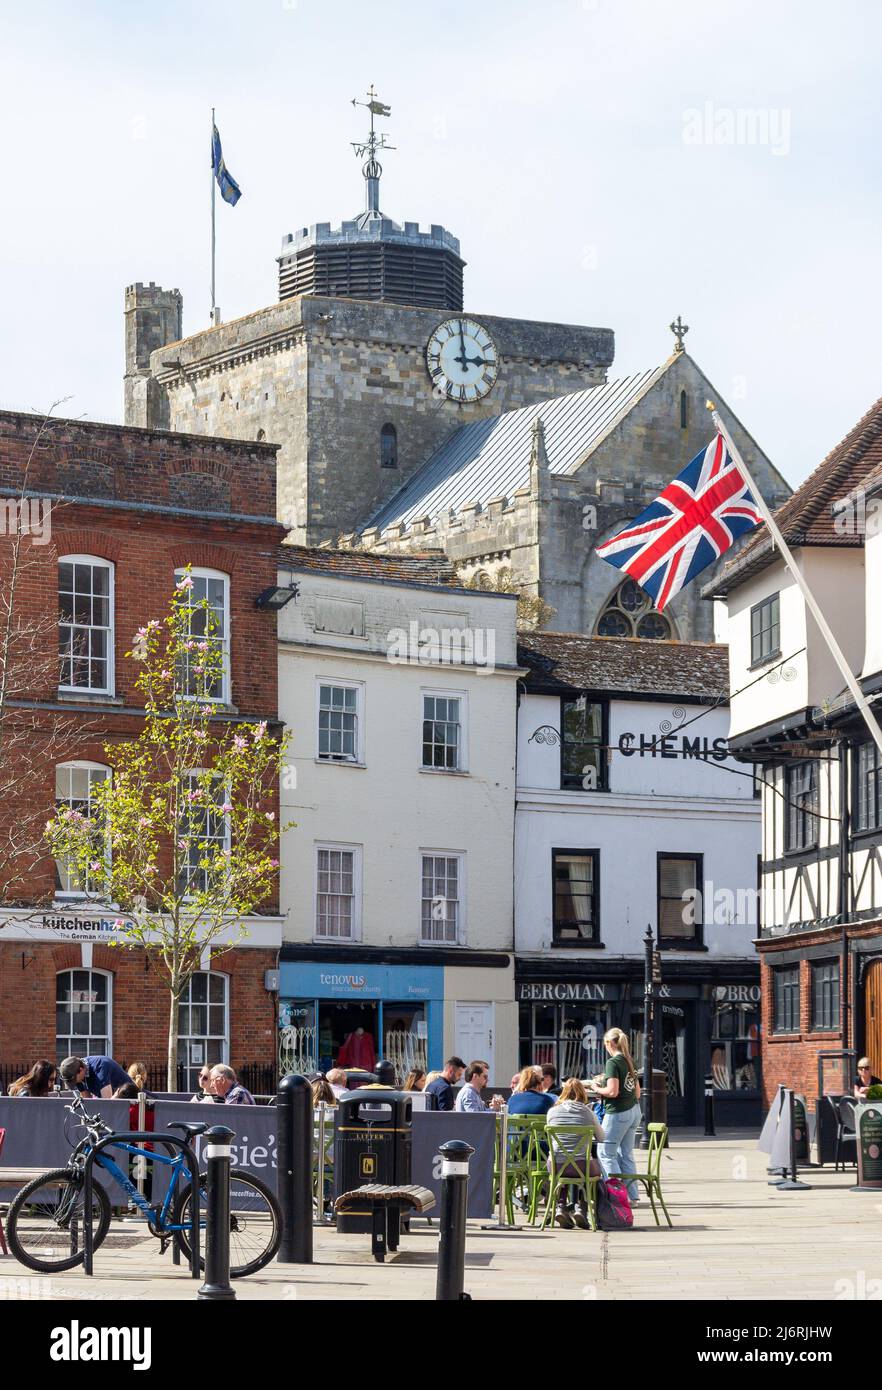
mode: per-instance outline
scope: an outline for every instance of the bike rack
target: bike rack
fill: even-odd
[[[195,1154],[187,1141],[173,1134],[140,1131],[103,1136],[86,1155],[84,1170],[84,1216],[90,1216],[91,1210],[93,1181],[92,1170],[95,1157],[103,1149],[130,1143],[159,1143],[180,1149],[186,1158],[190,1173],[191,1205],[191,1252],[190,1269],[192,1278],[201,1278],[200,1262],[198,1164]],[[84,1272],[87,1276],[93,1276],[93,1236],[91,1219],[85,1219],[83,1232]]]

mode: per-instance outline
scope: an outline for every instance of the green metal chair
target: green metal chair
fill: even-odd
[[[649,1198],[656,1224],[661,1225],[654,1200],[656,1196],[664,1212],[668,1226],[672,1228],[672,1222],[663,1198],[660,1180],[661,1161],[667,1144],[668,1134],[668,1125],[658,1122],[648,1124],[649,1142],[647,1153],[647,1173],[614,1174],[625,1184],[635,1181],[643,1185]]]
[[[544,1165],[545,1143],[545,1116],[509,1116],[508,1125],[505,1205],[507,1223],[514,1225],[514,1196],[521,1191],[530,1223],[535,1223],[542,1186],[548,1176]],[[497,1129],[494,1169],[494,1206],[498,1205],[501,1174],[499,1154],[500,1125]]]
[[[590,1168],[592,1145],[595,1139],[594,1126],[548,1125],[546,1129],[551,1164],[545,1170],[545,1178],[548,1184],[548,1191],[541,1229],[545,1229],[553,1214],[558,1196],[562,1188],[568,1188],[572,1199],[573,1189],[580,1189],[584,1192],[591,1230],[596,1231],[596,1192],[600,1177],[591,1175]],[[560,1141],[563,1135],[576,1139],[576,1155]]]

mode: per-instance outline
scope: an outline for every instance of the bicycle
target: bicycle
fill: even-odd
[[[98,1115],[88,1115],[78,1092],[72,1102],[64,1108],[85,1125],[86,1135],[75,1145],[67,1166],[40,1175],[19,1191],[9,1208],[6,1224],[7,1245],[21,1264],[34,1271],[52,1273],[72,1269],[83,1262],[82,1228],[86,1218],[84,1170],[87,1156],[102,1137],[114,1136],[114,1149],[170,1169],[168,1190],[160,1203],[150,1203],[104,1148],[94,1158],[90,1219],[93,1250],[97,1250],[109,1232],[112,1203],[95,1170],[103,1170],[143,1214],[150,1234],[160,1240],[162,1254],[173,1241],[188,1264],[191,1257],[190,1225],[191,1175],[183,1150],[174,1157],[127,1142],[128,1135],[115,1133]],[[282,1215],[276,1196],[258,1177],[234,1167],[230,1174],[230,1277],[245,1277],[263,1268],[277,1253],[282,1236]],[[182,1130],[188,1141],[209,1129],[208,1122],[175,1121],[168,1128]],[[206,1204],[206,1173],[198,1174],[201,1210]],[[205,1269],[204,1246],[200,1239],[200,1265]],[[200,1231],[207,1225],[204,1214],[200,1216]],[[161,1133],[151,1143],[162,1143]]]

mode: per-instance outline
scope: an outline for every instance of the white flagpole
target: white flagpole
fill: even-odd
[[[761,491],[755,483],[715,405],[709,401],[708,406],[712,413],[713,422],[725,441],[732,457],[747,482],[770,532],[773,541],[802,594],[808,609],[814,619],[847,687],[861,714],[878,749],[882,754],[882,730],[818,604],[798,566],[765,501]]]
[[[214,168],[214,150],[215,108],[211,108],[211,115],[212,128],[211,133],[211,267],[211,322],[213,326],[217,321],[217,315],[215,297],[216,252],[215,247],[216,238],[215,231],[215,188],[216,182]]]

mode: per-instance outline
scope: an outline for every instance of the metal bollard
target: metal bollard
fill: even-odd
[[[312,1182],[313,1115],[311,1086],[302,1075],[288,1075],[280,1082],[277,1101],[278,1117],[278,1194],[283,1216],[283,1233],[277,1259],[283,1263],[313,1263],[313,1205]]]
[[[441,1180],[440,1232],[436,1289],[436,1301],[455,1301],[470,1300],[470,1295],[464,1292],[465,1245],[467,1215],[469,1160],[475,1149],[463,1140],[451,1140],[440,1147],[438,1151],[442,1159]]]
[[[714,1091],[713,1074],[708,1074],[705,1078],[705,1129],[704,1131],[706,1136],[715,1136],[714,1095]]]
[[[237,1296],[230,1283],[230,1196],[231,1140],[235,1133],[226,1126],[218,1125],[208,1129],[204,1136],[203,1154],[207,1160],[207,1201],[205,1281],[199,1288],[197,1298],[209,1300],[233,1300]]]

